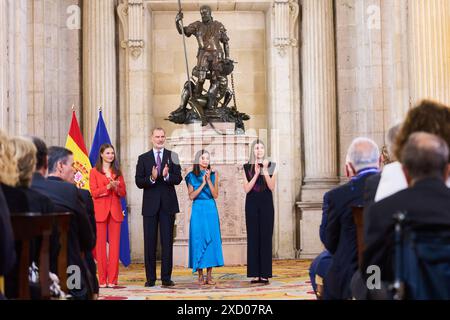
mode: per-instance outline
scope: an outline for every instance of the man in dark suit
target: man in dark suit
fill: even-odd
[[[330,268],[324,279],[324,299],[351,299],[350,285],[350,281],[357,268],[357,254],[356,227],[353,220],[352,211],[353,206],[363,205],[363,197],[365,181],[370,176],[378,172],[380,155],[378,147],[372,140],[365,138],[357,138],[352,143],[348,152],[349,167],[352,172],[353,178],[347,183],[332,190],[328,194],[329,202],[328,219],[326,230],[326,235],[324,243],[326,248],[333,256]]]
[[[51,199],[55,206],[55,211],[60,212],[71,212],[75,215],[71,218],[68,239],[68,265],[74,265],[80,268],[82,275],[82,286],[81,290],[75,289],[69,292],[76,298],[84,299],[92,297],[92,278],[88,269],[82,256],[86,252],[91,251],[95,246],[95,239],[86,210],[82,202],[80,193],[73,183],[74,176],[73,163],[73,155],[71,151],[64,148],[56,147],[49,148],[48,166],[49,170],[49,178],[47,179],[41,174],[46,170],[42,167],[40,172],[35,172],[31,188],[45,195]],[[42,149],[43,142],[34,137],[33,141],[38,143],[38,155],[39,153],[39,145]],[[56,269],[56,262],[54,259],[51,263],[51,271],[55,273]]]
[[[401,191],[376,203],[369,207],[364,218],[365,224],[364,239],[366,246],[363,256],[362,271],[373,264],[380,267],[382,281],[392,282],[394,278],[394,222],[393,215],[399,212],[406,212],[408,221],[416,226],[437,225],[450,228],[450,189],[446,187],[445,182],[449,173],[449,151],[445,141],[438,137],[427,133],[419,132],[411,135],[403,149],[401,159],[405,175],[410,188]],[[367,279],[369,275],[363,272],[363,279]]]
[[[160,128],[155,128],[152,133],[152,137],[153,149],[139,157],[136,169],[135,183],[137,187],[144,190],[143,199],[142,214],[144,218],[144,244],[146,276],[146,287],[151,287],[155,286],[156,276],[156,255],[158,223],[160,227],[160,234],[162,254],[161,277],[162,285],[169,287],[175,285],[171,278],[173,263],[173,235],[175,216],[179,211],[178,201],[175,189],[175,185],[179,185],[182,181],[181,170],[177,154],[164,148],[166,138],[164,129]]]
[[[88,190],[79,189],[80,196],[83,203],[86,209],[89,219],[93,233],[94,239],[94,243],[96,243],[97,231],[96,225],[94,205],[91,194]],[[99,284],[97,276],[97,267],[92,251],[85,251],[85,257],[88,267],[93,279],[93,291],[97,299],[99,292]]]

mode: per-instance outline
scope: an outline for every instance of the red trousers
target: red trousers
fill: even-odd
[[[106,221],[101,223],[97,222],[96,224],[97,228],[97,232],[96,255],[99,278],[99,284],[102,285],[108,284],[117,285],[119,268],[119,252],[120,240],[121,222],[116,222],[110,213]],[[107,235],[108,233],[109,249],[109,254],[107,257]]]

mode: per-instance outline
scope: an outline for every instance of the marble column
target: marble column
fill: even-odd
[[[0,118],[1,127],[9,133],[15,135],[23,135],[27,133],[27,121],[28,101],[27,97],[28,81],[28,74],[27,69],[28,65],[27,48],[28,33],[27,26],[27,0],[10,1],[2,1],[0,9],[0,28],[1,46],[0,53],[2,66],[0,70],[1,85],[0,96],[2,107]]]
[[[117,92],[116,81],[117,77],[116,68],[115,5],[115,0],[91,0],[87,1],[83,1],[83,111],[84,139],[89,149],[95,130],[98,117],[98,108],[101,107],[103,111],[103,115],[112,143],[117,145]]]
[[[295,222],[296,216],[295,206],[301,169],[297,162],[300,157],[300,99],[299,50],[297,45],[298,33],[298,20],[299,6],[296,0],[276,0],[267,15],[270,28],[270,41],[268,53],[268,101],[268,111],[270,147],[270,157],[276,162],[278,167],[277,186],[274,194],[275,216],[273,243],[273,256],[280,259],[295,258],[296,254],[296,226]]]
[[[430,98],[435,99],[450,105],[450,29],[448,21],[450,21],[450,2],[446,0],[431,0],[427,1],[417,0],[409,0],[408,4],[409,50],[411,103],[414,104],[419,100],[426,98]]]
[[[7,119],[8,97],[8,48],[7,44],[8,26],[7,16],[8,6],[8,1],[0,1],[0,128],[6,128]]]
[[[302,30],[303,38],[302,56],[303,92],[303,117],[305,172],[304,185],[302,189],[301,201],[298,205],[301,211],[300,220],[300,256],[305,258],[314,256],[321,251],[321,245],[318,239],[323,194],[337,183],[337,158],[336,75],[334,23],[334,9],[332,0],[303,0],[303,26]]]
[[[150,132],[154,123],[151,116],[153,106],[151,94],[153,90],[151,78],[152,73],[150,55],[151,51],[149,44],[152,34],[151,10],[146,10],[144,0],[122,0],[116,9],[120,24],[119,34],[121,47],[119,55],[120,95],[120,149],[121,167],[126,178],[127,190],[127,198],[129,210],[129,224],[131,257],[134,262],[142,263],[144,259],[144,248],[142,228],[143,220],[141,213],[142,207],[142,191],[136,188],[134,178],[136,165],[139,155],[149,150],[150,146]]]

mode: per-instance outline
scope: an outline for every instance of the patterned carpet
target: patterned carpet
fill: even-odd
[[[161,287],[161,282],[157,281],[156,286],[152,288],[144,288],[145,278],[144,264],[135,264],[127,268],[120,267],[119,287],[100,289],[100,300],[219,300],[314,300],[315,296],[312,290],[308,274],[310,261],[302,260],[283,260],[273,262],[273,277],[269,285],[257,284],[251,284],[246,276],[246,267],[242,266],[215,268],[213,274],[215,285],[206,285],[200,286],[197,282],[197,275],[192,274],[191,270],[179,267],[174,269],[172,278],[177,285],[171,289]],[[158,265],[157,271],[161,270]]]

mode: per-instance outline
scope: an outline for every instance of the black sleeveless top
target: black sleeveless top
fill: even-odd
[[[262,168],[261,167],[261,172],[251,192],[262,192],[267,190],[267,191],[271,192],[269,188],[268,187],[262,172]],[[252,164],[248,163],[244,165],[244,169],[247,179],[248,182],[251,181],[255,174],[254,169],[254,167],[252,171]],[[275,171],[276,163],[272,162],[269,162],[268,169],[269,176],[272,177]]]

